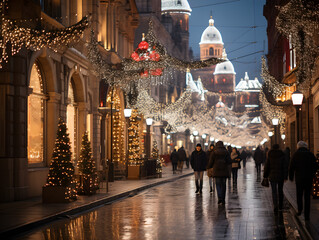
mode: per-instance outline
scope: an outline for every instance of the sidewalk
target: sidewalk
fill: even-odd
[[[129,180],[117,181],[109,183],[109,191],[107,194],[105,188],[102,188],[97,194],[90,196],[79,196],[77,201],[71,203],[53,204],[43,204],[41,197],[20,201],[0,204],[0,238],[2,239],[6,236],[15,235],[25,231],[27,231],[42,224],[48,223],[54,220],[76,214],[122,198],[134,195],[138,192],[157,185],[176,180],[183,177],[191,175],[194,172],[190,169],[184,169],[182,175],[181,173],[173,174],[171,166],[170,164],[165,167],[163,167],[162,178],[158,178],[138,180]]]
[[[303,212],[301,216],[296,216],[299,223],[299,225],[301,225],[308,235],[312,237],[312,239],[319,239],[319,199],[313,199],[311,196],[310,222],[306,224],[304,220],[304,216]],[[294,209],[295,213],[297,213],[297,206],[296,191],[296,187],[294,182],[288,181],[284,183],[284,193],[286,198],[290,203]]]

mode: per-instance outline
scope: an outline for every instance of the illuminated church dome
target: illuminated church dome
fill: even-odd
[[[186,13],[190,15],[190,14],[192,10],[187,0],[162,0],[161,3],[162,12],[165,13],[169,12]]]
[[[223,74],[236,74],[233,64],[228,60],[227,55],[225,49],[223,49],[223,59],[224,59],[227,61],[217,64],[215,70],[214,75]]]
[[[222,38],[222,37],[219,31],[214,25],[214,21],[211,16],[211,18],[209,21],[209,25],[204,31],[201,37],[200,45],[203,44],[224,44]]]

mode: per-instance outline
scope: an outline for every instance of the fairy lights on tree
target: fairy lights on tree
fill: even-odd
[[[74,177],[74,167],[71,158],[72,154],[71,150],[69,134],[67,132],[67,127],[65,123],[62,119],[59,119],[58,127],[57,136],[55,143],[55,147],[52,155],[52,159],[50,165],[46,186],[59,186],[66,187],[65,199],[76,199],[76,194]]]
[[[45,47],[47,47],[56,51],[61,48],[79,40],[82,35],[84,31],[89,25],[89,21],[88,17],[84,17],[81,21],[72,26],[61,29],[56,29],[48,31],[44,29],[39,30],[30,28],[20,27],[14,22],[9,19],[5,17],[5,7],[7,0],[2,0],[0,3],[1,24],[0,33],[1,37],[0,42],[0,47],[1,51],[0,56],[0,69],[4,63],[8,61],[9,53],[7,52],[7,48],[10,43],[11,49],[11,54],[12,56],[16,54],[20,51],[22,47],[35,51],[39,50]]]
[[[136,109],[132,109],[132,111],[130,119],[130,125],[128,129],[128,165],[131,166],[135,166],[140,164],[140,152],[139,133],[139,126],[138,113]]]
[[[78,164],[80,173],[83,181],[80,186],[79,192],[84,194],[87,195],[94,193],[98,187],[98,181],[97,183],[96,173],[95,162],[92,157],[90,142],[88,139],[88,134],[89,133],[85,132],[82,137],[80,156]]]

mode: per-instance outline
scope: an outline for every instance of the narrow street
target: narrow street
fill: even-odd
[[[285,209],[281,217],[274,217],[271,201],[271,195],[270,190],[262,187],[256,175],[253,162],[251,161],[247,163],[246,169],[239,170],[238,188],[228,187],[225,207],[217,205],[217,193],[210,194],[207,175],[204,180],[204,190],[202,195],[196,195],[192,176],[188,177],[150,189],[139,194],[96,209],[78,216],[70,216],[70,219],[64,219],[38,229],[19,239],[131,239],[261,239],[296,239],[296,236],[291,236],[295,230],[293,226],[283,226],[288,224],[287,218],[290,218],[289,209]]]

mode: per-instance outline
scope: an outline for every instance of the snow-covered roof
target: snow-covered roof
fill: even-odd
[[[187,0],[162,0],[161,2],[161,6],[162,12],[181,12],[186,13],[190,15],[190,13],[192,10]]]
[[[211,16],[211,18],[209,21],[209,25],[204,31],[202,34],[200,43],[198,44],[224,44],[222,38],[222,37],[219,31],[214,25],[214,21]]]
[[[187,70],[186,77],[186,86],[189,86],[190,90],[190,91],[198,93],[199,96],[200,94],[201,101],[204,101],[205,99],[205,92],[206,94],[207,90],[205,90],[201,81],[200,76],[197,81],[194,81],[192,75],[189,70]]]
[[[259,92],[262,87],[262,85],[257,78],[257,77],[253,80],[249,79],[248,73],[246,72],[245,71],[245,75],[244,79],[242,78],[235,88],[235,91],[252,91]]]

